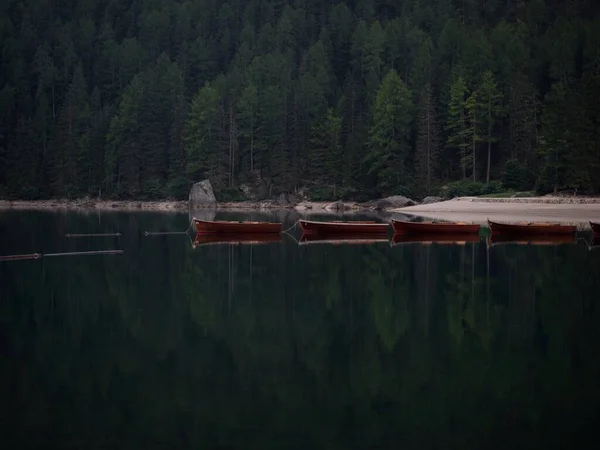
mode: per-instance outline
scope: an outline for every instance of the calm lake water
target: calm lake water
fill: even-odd
[[[33,212],[0,213],[0,255],[118,249],[126,252],[119,256],[69,256],[0,263],[0,429],[3,448],[257,448],[339,449],[394,448],[589,448],[596,442],[600,411],[600,250],[590,250],[585,242],[561,245],[488,245],[485,239],[465,245],[379,242],[367,245],[301,245],[285,234],[280,242],[252,245],[194,245],[186,235],[143,236],[144,231],[184,231],[190,223],[186,214],[69,214]],[[122,237],[66,238],[65,233],[121,232]]]

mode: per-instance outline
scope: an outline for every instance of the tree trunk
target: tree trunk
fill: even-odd
[[[488,141],[488,148],[487,163],[487,167],[486,184],[490,185],[489,184],[490,179],[490,175],[491,155],[491,143],[492,142]]]

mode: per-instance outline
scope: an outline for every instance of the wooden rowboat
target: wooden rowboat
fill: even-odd
[[[600,223],[598,223],[590,221],[590,223],[593,233],[597,235],[600,235]]]
[[[402,234],[414,233],[415,234],[433,234],[437,235],[444,234],[479,234],[480,225],[476,224],[468,224],[460,222],[411,222],[392,219],[392,223],[395,233]]]
[[[256,233],[249,233],[239,234],[229,233],[225,234],[219,233],[198,233],[195,237],[192,243],[193,248],[200,246],[225,244],[234,245],[243,245],[241,244],[252,245],[263,244],[277,242],[281,242],[281,234],[275,233],[260,234]]]
[[[437,234],[429,233],[420,234],[414,233],[402,233],[394,235],[391,242],[391,247],[411,243],[419,243],[424,245],[429,244],[448,244],[463,245],[469,242],[479,242],[480,238],[478,234],[457,233],[459,234],[441,233]]]
[[[282,224],[280,223],[241,221],[207,221],[194,218],[193,221],[197,233],[202,234],[279,234],[282,230]]]
[[[359,235],[345,234],[340,237],[324,236],[316,234],[303,234],[299,241],[299,245],[325,244],[334,245],[350,244],[355,245],[365,245],[386,242],[388,242],[388,237],[384,234],[379,235],[367,234],[368,235],[363,234]]]
[[[555,223],[538,223],[534,222],[528,223],[509,224],[493,222],[488,220],[488,221],[492,234],[526,235],[524,236],[539,235],[543,236],[554,235],[574,235],[576,231],[576,226],[572,225],[566,225]]]
[[[324,222],[300,220],[299,221],[303,234],[307,235],[311,234],[324,235],[346,235],[350,234],[357,235],[374,235],[386,235],[390,224],[384,223],[380,223],[373,221],[352,221],[344,222],[340,221]]]

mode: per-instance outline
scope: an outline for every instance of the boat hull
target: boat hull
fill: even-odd
[[[570,225],[565,225],[553,223],[539,223],[517,224],[507,224],[488,221],[492,235],[500,234],[530,236],[544,236],[567,235],[574,235],[576,231],[576,226]]]
[[[207,221],[196,219],[194,219],[194,224],[196,233],[201,234],[277,234],[281,233],[282,229],[281,223],[257,222],[217,221]]]
[[[386,223],[368,222],[319,222],[315,221],[299,220],[300,226],[304,235],[326,235],[330,236],[343,235],[386,235],[390,225]]]
[[[468,224],[448,222],[409,222],[392,219],[392,223],[395,233],[400,234],[417,234],[421,235],[426,234],[441,235],[445,234],[452,235],[461,235],[459,234],[476,235],[479,233],[480,225],[476,224]]]
[[[597,235],[600,235],[600,223],[591,222],[590,220],[590,223],[593,233]]]

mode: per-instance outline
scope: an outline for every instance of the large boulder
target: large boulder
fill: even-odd
[[[214,194],[212,186],[209,180],[207,179],[193,184],[189,194],[189,202],[190,206],[212,206],[216,205],[217,201]]]
[[[417,204],[416,202],[411,199],[404,196],[398,195],[394,195],[386,198],[375,201],[374,210],[380,210],[397,208],[401,208],[409,206],[413,206]]]
[[[422,200],[421,204],[428,204],[440,202],[441,202],[445,200],[441,197],[433,196],[427,196]]]

